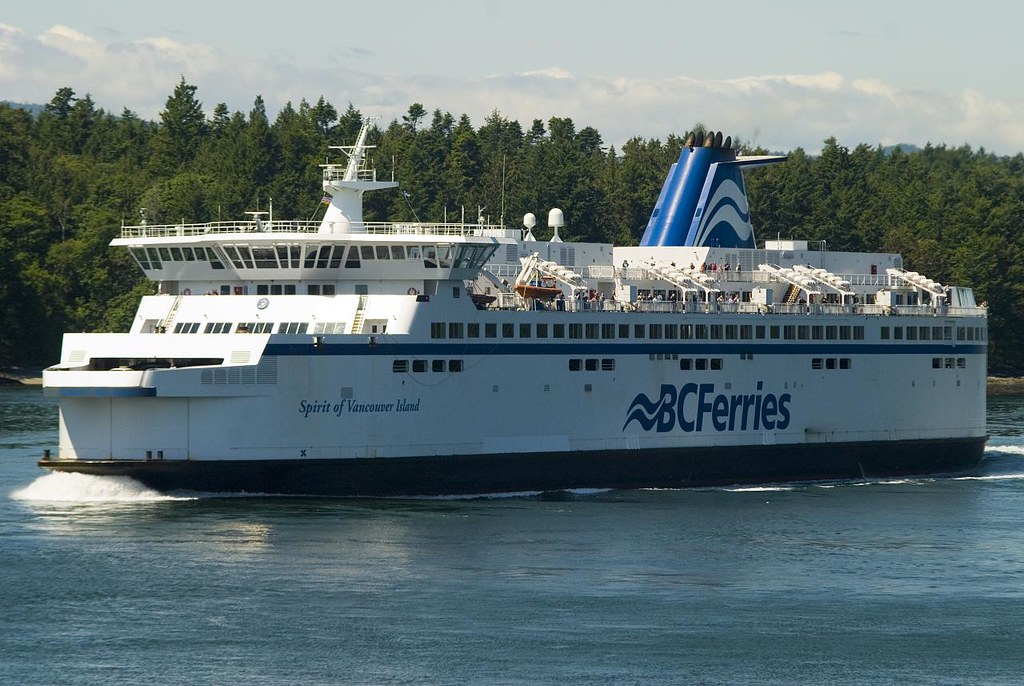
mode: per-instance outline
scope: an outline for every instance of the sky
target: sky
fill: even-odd
[[[774,151],[818,151],[830,135],[844,145],[966,145],[1005,156],[1024,152],[1023,3],[1004,0],[857,1],[799,0],[696,2],[681,0],[517,0],[353,1],[181,0],[47,0],[43,2],[10,2],[0,9],[0,100],[44,104],[64,85],[116,115],[127,109],[155,121],[181,78],[194,87],[208,117],[218,102],[248,114],[257,95],[262,96],[272,119],[284,104],[324,97],[342,112],[350,103],[366,116],[380,117],[382,126],[406,113],[412,103],[468,117],[478,128],[494,110],[528,128],[534,119],[570,117],[578,129],[596,127],[606,145],[620,146],[633,136],[663,140],[671,133],[682,135],[696,123]]]

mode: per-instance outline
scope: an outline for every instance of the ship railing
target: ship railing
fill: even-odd
[[[269,233],[273,234],[288,233],[319,233],[320,222],[290,221],[275,221],[258,222],[252,221],[225,221],[202,223],[185,223],[162,225],[149,224],[137,225],[126,225],[121,227],[121,238],[150,238],[185,237],[207,235],[248,233]],[[350,225],[352,234],[427,236],[499,236],[507,234],[507,230],[499,225],[460,223],[376,222],[357,222]],[[346,234],[328,234],[335,238]]]

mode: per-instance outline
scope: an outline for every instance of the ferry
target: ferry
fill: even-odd
[[[823,242],[755,239],[743,179],[745,169],[784,161],[782,156],[742,156],[721,133],[690,134],[670,170],[638,247],[563,241],[564,213],[549,209],[550,241],[535,240],[536,215],[526,212],[522,229],[486,223],[364,222],[362,194],[398,187],[396,181],[379,179],[370,160],[369,120],[338,162],[322,165],[325,212],[321,221],[289,221],[259,211],[235,222],[124,225],[111,245],[128,250],[157,292],[142,299],[128,333],[66,333],[59,362],[43,372],[45,392],[59,398],[59,449],[45,451],[38,465],[51,471],[128,476],[161,491],[374,497],[530,493],[578,489],[676,488],[871,478],[964,472],[981,462],[986,440],[987,314],[968,287],[944,285],[907,268],[899,254],[831,251]]]

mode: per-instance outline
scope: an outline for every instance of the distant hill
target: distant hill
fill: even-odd
[[[882,150],[887,155],[891,155],[894,150],[898,148],[904,153],[908,154],[922,150],[919,146],[913,144],[903,143],[887,146],[883,146]]]
[[[22,103],[18,103],[4,100],[0,100],[0,104],[6,105],[12,108],[26,110],[34,116],[36,116],[42,112],[45,106],[41,104]]]

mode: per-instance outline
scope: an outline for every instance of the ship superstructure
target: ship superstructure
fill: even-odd
[[[672,487],[960,471],[978,463],[985,443],[986,313],[967,288],[945,286],[907,269],[897,254],[835,252],[798,240],[755,242],[740,170],[782,158],[741,158],[719,134],[688,141],[667,179],[640,247],[560,241],[561,211],[548,215],[557,239],[541,242],[518,230],[480,223],[370,223],[362,220],[362,193],[396,185],[376,178],[368,159],[367,122],[344,163],[323,167],[323,189],[331,201],[321,222],[282,221],[256,213],[244,222],[125,226],[113,245],[128,249],[160,292],[143,298],[130,331],[122,334],[66,334],[60,362],[44,372],[46,391],[60,397],[60,450],[39,464],[53,470],[130,475],[157,489],[346,495],[427,495],[624,487]]]

